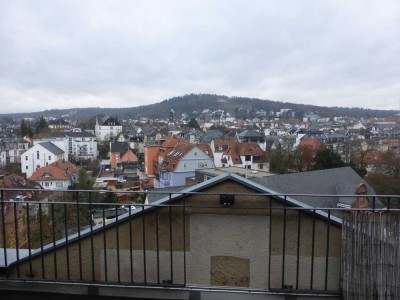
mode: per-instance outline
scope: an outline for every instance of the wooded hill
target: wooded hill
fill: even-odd
[[[258,110],[263,110],[268,113],[272,111],[276,112],[282,109],[290,109],[294,112],[296,117],[302,118],[304,113],[311,112],[318,112],[320,116],[325,117],[344,116],[361,118],[380,117],[385,117],[394,115],[397,111],[389,110],[380,110],[360,108],[336,107],[328,107],[304,104],[298,104],[287,102],[264,100],[254,98],[238,97],[229,97],[221,95],[203,94],[190,94],[169,99],[155,104],[139,106],[135,106],[140,100],[132,100],[132,107],[128,108],[101,108],[97,107],[47,110],[38,112],[9,114],[0,114],[0,119],[9,118],[26,118],[54,117],[58,118],[67,115],[72,119],[87,119],[94,116],[101,115],[114,115],[123,118],[137,119],[141,117],[148,117],[153,119],[160,118],[167,119],[172,108],[175,112],[176,117],[185,112],[191,117],[194,110],[200,113],[205,109],[216,110],[221,109],[234,115],[241,111],[248,115]]]

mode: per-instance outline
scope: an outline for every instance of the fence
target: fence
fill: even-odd
[[[343,217],[342,264],[342,275],[343,295],[344,299],[400,299],[400,216],[399,211],[391,211],[386,211],[375,212],[367,211],[355,211],[345,213]]]
[[[341,275],[343,290],[351,295],[361,286],[371,284],[367,276],[352,283],[355,274],[366,274],[363,269],[350,266],[359,258],[358,267],[365,266],[377,274],[373,268],[385,262],[392,268],[381,267],[380,271],[389,281],[378,286],[382,291],[393,286],[389,293],[394,293],[398,271],[398,245],[398,217],[390,217],[399,211],[391,207],[392,215],[380,213],[378,217],[387,216],[387,223],[369,221],[370,227],[360,226],[367,216],[375,216],[374,209],[367,215],[363,209],[354,210],[339,208],[314,208],[306,206],[294,206],[290,200],[297,195],[279,195],[243,193],[228,194],[208,193],[170,193],[162,200],[149,204],[131,203],[127,204],[102,202],[113,198],[110,192],[101,194],[97,191],[66,191],[61,192],[42,192],[41,201],[1,201],[0,260],[3,280],[30,280],[116,284],[121,285],[180,287],[232,288],[242,290],[260,290],[274,292],[338,295],[341,291]],[[371,252],[362,252],[362,257],[357,254],[363,247],[361,236],[371,233],[375,237],[380,231],[389,247],[383,248],[371,243]],[[145,199],[145,194],[129,192],[130,199]],[[362,264],[364,260],[372,261],[377,254],[379,258],[376,263]],[[378,229],[379,224],[385,224],[391,229]],[[302,197],[321,197],[321,195],[298,195]]]

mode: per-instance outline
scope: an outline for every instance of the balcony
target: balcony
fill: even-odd
[[[231,186],[231,193],[218,193],[214,191],[190,191],[170,193],[153,203],[127,205],[108,201],[115,198],[112,192],[80,191],[46,192],[41,201],[5,201],[5,195],[12,190],[1,190],[0,251],[0,293],[18,295],[23,292],[39,292],[49,296],[58,292],[71,295],[139,297],[158,299],[189,299],[242,298],[283,299],[287,297],[307,297],[340,299],[341,295],[346,299],[352,299],[352,285],[362,285],[362,281],[353,282],[355,275],[366,277],[353,264],[381,274],[386,272],[384,266],[390,266],[390,275],[376,287],[378,293],[388,291],[395,295],[400,276],[399,257],[400,220],[397,197],[386,198],[386,208],[375,207],[376,197],[372,198],[373,207],[366,209],[311,207],[294,202],[295,197],[321,197],[321,195],[286,195],[248,192],[247,188],[240,188]],[[126,192],[127,196],[138,198],[138,192]],[[382,267],[374,262],[377,258]],[[335,195],[324,195],[329,199]],[[369,253],[377,257],[368,257]]]

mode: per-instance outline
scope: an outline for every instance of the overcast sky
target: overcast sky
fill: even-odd
[[[400,1],[360,1],[282,0],[270,1],[230,0],[168,1],[136,0],[132,1],[74,0],[45,1],[35,0],[0,0],[0,113],[38,111],[55,108],[92,107],[129,107],[153,103],[190,93],[208,93],[329,106],[351,106],[387,109],[400,109]]]

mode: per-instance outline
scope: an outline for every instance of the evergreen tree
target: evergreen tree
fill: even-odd
[[[314,160],[315,160],[315,164],[314,168],[315,170],[326,169],[336,168],[345,166],[345,164],[341,159],[340,155],[336,153],[332,150],[328,148],[327,148],[317,151]]]
[[[24,137],[28,135],[28,126],[23,118],[20,125],[20,133],[21,137]]]
[[[85,168],[81,168],[79,171],[78,176],[77,189],[82,190],[88,190],[92,188],[93,184],[92,180],[90,178],[87,173],[87,171]]]
[[[39,119],[40,120],[36,122],[35,127],[36,133],[40,133],[42,131],[46,128],[48,128],[48,125],[46,121],[43,116]]]
[[[33,138],[34,133],[32,127],[31,128],[30,123],[27,128],[27,135],[29,138]]]
[[[191,128],[200,129],[200,127],[198,123],[195,118],[191,118],[191,119],[188,124],[188,127]]]
[[[174,114],[175,112],[172,108],[169,113],[169,120],[172,124],[174,121]]]

